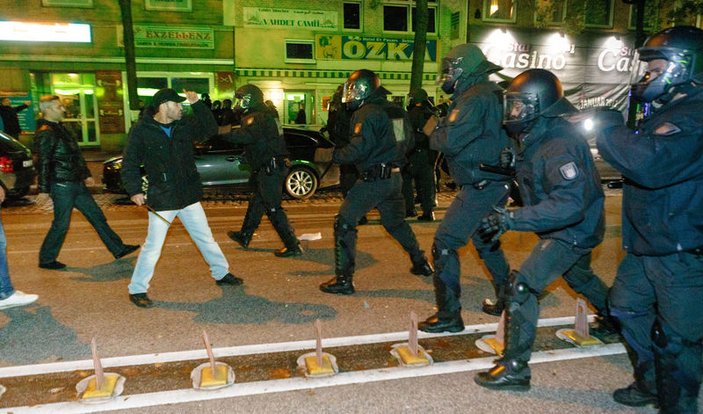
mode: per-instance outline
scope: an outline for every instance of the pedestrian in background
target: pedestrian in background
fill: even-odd
[[[538,297],[547,286],[561,275],[572,289],[585,296],[601,316],[607,317],[608,313],[606,303],[608,288],[591,270],[591,250],[602,242],[605,230],[604,195],[599,177],[586,139],[579,131],[579,127],[564,118],[577,112],[576,108],[564,97],[561,83],[553,73],[542,69],[530,69],[515,77],[505,93],[505,127],[517,141],[517,155],[514,159],[512,150],[504,150],[500,167],[511,168],[516,158],[515,170],[525,207],[510,211],[499,207],[482,220],[478,233],[487,243],[498,243],[499,236],[508,230],[536,232],[540,240],[518,270],[511,273],[507,291],[505,338],[503,355],[489,371],[476,374],[476,384],[493,389],[527,390],[530,386],[531,373],[528,363],[536,336],[539,308]],[[607,318],[603,318],[601,328],[608,327]],[[603,330],[604,334],[614,332]]]
[[[274,253],[278,257],[300,256],[303,252],[298,239],[281,204],[282,199],[283,183],[289,167],[288,154],[281,125],[264,103],[262,91],[255,85],[247,84],[236,90],[237,107],[243,114],[241,127],[233,130],[222,138],[227,141],[244,145],[246,158],[251,168],[249,183],[252,190],[244,220],[240,231],[230,231],[227,236],[247,249],[255,231],[258,227],[264,214],[266,214],[285,246]]]
[[[703,375],[703,217],[703,111],[703,30],[694,27],[678,26],[653,34],[638,51],[639,60],[633,65],[633,97],[654,111],[644,118],[634,132],[624,125],[622,115],[614,110],[601,113],[597,120],[597,147],[604,159],[624,175],[622,207],[622,242],[626,255],[620,264],[610,295],[611,313],[620,321],[622,332],[632,353],[635,381],[628,387],[616,390],[613,395],[615,401],[628,406],[658,405],[661,413],[697,413],[701,379]]]
[[[4,125],[3,130],[15,139],[20,138],[21,130],[18,117],[18,113],[26,109],[31,105],[31,101],[26,101],[21,105],[13,107],[10,99],[6,97],[1,100],[0,107],[0,116]]]
[[[60,121],[64,118],[65,110],[58,96],[48,95],[40,98],[40,109],[44,117],[38,121],[35,136],[35,149],[39,156],[38,173],[38,193],[49,193],[53,203],[54,219],[40,249],[39,256],[39,268],[56,270],[66,268],[66,264],[56,261],[70,226],[71,216],[74,207],[80,211],[94,228],[107,248],[117,260],[137,250],[139,245],[126,245],[118,235],[111,229],[104,214],[95,201],[88,188],[95,184],[76,140]]]
[[[498,165],[501,151],[511,144],[501,126],[502,118],[501,89],[493,82],[488,79],[489,75],[502,69],[488,61],[477,45],[463,44],[453,48],[443,60],[440,79],[442,91],[452,94],[447,116],[440,119],[435,116],[430,117],[423,130],[429,137],[430,147],[443,153],[448,165],[451,176],[460,187],[435,234],[432,252],[436,269],[434,279],[437,313],[418,325],[420,329],[427,332],[459,332],[465,328],[461,315],[461,302],[460,264],[457,250],[466,245],[470,238],[489,272],[498,298],[496,302],[484,301],[483,311],[492,315],[500,315],[503,309],[505,286],[508,280],[509,266],[498,243],[486,243],[476,234],[480,221],[497,207],[505,206],[508,196],[507,176],[481,170],[480,164]]]
[[[230,274],[227,260],[213,236],[200,201],[203,195],[201,181],[194,162],[193,142],[201,137],[214,135],[217,131],[217,125],[211,111],[192,90],[185,92],[186,98],[181,97],[172,89],[166,88],[158,91],[141,119],[130,131],[125,151],[121,176],[125,189],[133,202],[138,206],[147,205],[150,210],[147,235],[143,248],[137,260],[128,289],[131,302],[140,307],[150,307],[154,304],[146,294],[171,223],[178,217],[210,268],[211,277],[220,285],[238,286],[243,283],[242,279]],[[194,116],[183,118],[182,102],[187,100],[192,108]],[[145,172],[148,183],[146,194],[142,191],[142,167]]]
[[[408,114],[414,136],[414,145],[407,154],[408,162],[402,171],[403,179],[403,190],[406,206],[406,217],[414,217],[418,215],[415,209],[416,192],[422,209],[422,215],[418,216],[418,221],[434,221],[435,190],[434,175],[435,152],[430,149],[428,137],[423,133],[423,128],[429,118],[434,114],[433,107],[427,93],[424,89],[417,89],[410,92],[409,97]]]
[[[360,219],[373,208],[379,209],[381,223],[389,234],[396,239],[410,256],[412,265],[410,272],[417,275],[431,276],[433,270],[419,246],[414,233],[404,218],[405,204],[401,191],[402,183],[400,168],[405,162],[405,156],[397,142],[405,140],[405,135],[410,133],[410,128],[407,124],[407,117],[391,119],[389,113],[401,108],[388,108],[392,104],[386,100],[387,90],[381,86],[380,80],[373,71],[362,69],[352,73],[343,88],[342,101],[353,114],[351,120],[351,136],[349,144],[333,151],[333,161],[340,164],[354,164],[360,173],[360,177],[349,191],[341,206],[334,223],[335,253],[335,277],[320,285],[321,292],[346,295],[354,293],[353,277],[355,267],[357,231],[356,227]],[[404,137],[398,137],[396,133],[402,133]]]
[[[7,253],[7,241],[2,221],[0,216],[0,310],[6,309],[19,306],[23,306],[34,302],[38,299],[38,295],[32,294],[27,294],[18,290],[15,290],[11,281],[9,273]],[[4,188],[0,185],[0,205],[4,200],[6,194]]]

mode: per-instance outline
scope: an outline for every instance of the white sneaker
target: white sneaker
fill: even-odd
[[[0,310],[14,307],[27,305],[34,302],[38,299],[38,295],[34,294],[26,294],[20,291],[16,290],[12,295],[7,298],[0,301]]]

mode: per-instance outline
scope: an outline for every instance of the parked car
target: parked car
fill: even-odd
[[[337,185],[339,181],[339,168],[330,161],[334,145],[321,131],[284,127],[284,136],[291,164],[284,182],[284,190],[291,198],[302,199],[311,197],[318,189]],[[220,136],[216,136],[195,145],[195,161],[204,189],[216,189],[220,192],[233,192],[249,190],[248,182],[251,169],[244,156],[243,146],[225,141]],[[107,159],[103,164],[103,182],[105,191],[115,193],[125,193],[120,176],[122,164],[122,156]]]
[[[0,131],[0,182],[6,193],[6,197],[11,200],[16,199],[20,199],[28,193],[36,175],[31,150],[24,145],[6,133]]]

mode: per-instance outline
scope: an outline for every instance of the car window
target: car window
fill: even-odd
[[[209,153],[218,152],[216,153],[229,152],[243,152],[243,145],[231,143],[222,139],[220,136],[216,136],[207,140],[202,144],[198,144],[202,148],[207,148]]]
[[[309,137],[308,136],[292,132],[284,132],[285,139],[287,147],[303,147],[312,146],[312,147],[316,146],[316,141]]]

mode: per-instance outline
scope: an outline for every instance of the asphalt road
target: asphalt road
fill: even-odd
[[[70,265],[65,272],[38,269],[37,252],[51,221],[51,205],[42,197],[33,205],[2,209],[11,272],[16,288],[41,295],[36,305],[0,311],[0,369],[90,359],[90,338],[96,337],[101,358],[197,350],[202,348],[201,331],[207,330],[214,347],[240,347],[314,339],[313,320],[321,319],[324,339],[400,332],[407,329],[409,312],[414,311],[422,319],[435,312],[431,280],[409,274],[410,261],[398,244],[381,229],[377,215],[371,214],[371,224],[359,228],[355,296],[332,296],[321,293],[316,286],[333,276],[332,223],[340,201],[338,195],[330,193],[308,201],[289,201],[284,204],[298,235],[320,233],[321,239],[304,242],[305,256],[282,260],[272,255],[282,245],[266,218],[246,252],[227,238],[226,231],[239,228],[247,205],[241,198],[211,198],[204,202],[213,232],[230,262],[231,271],[246,280],[244,288],[217,287],[209,276],[209,271],[181,224],[172,227],[149,292],[158,305],[151,309],[138,309],[127,300],[127,286],[137,255],[114,261],[84,218],[76,212],[59,260]],[[115,411],[135,413],[324,412],[497,412],[652,413],[652,408],[635,409],[616,405],[609,396],[615,388],[627,385],[632,378],[625,354],[533,364],[533,389],[527,393],[490,392],[473,384],[471,363],[461,371],[335,384],[315,383],[307,387],[205,400],[166,405]],[[492,288],[472,246],[462,253],[463,318],[470,326],[497,322],[496,318],[480,313],[480,299],[492,295]],[[623,253],[620,248],[620,192],[609,190],[606,203],[607,233],[605,242],[594,252],[593,268],[610,284]],[[146,211],[135,206],[115,204],[116,196],[96,195],[114,229],[129,243],[142,243],[146,233]],[[550,292],[541,302],[541,318],[574,316],[575,296],[560,280],[548,288]],[[537,240],[532,234],[508,233],[502,241],[511,265],[517,267]],[[429,250],[437,223],[410,222],[424,250]],[[440,218],[454,193],[440,193]],[[0,414],[5,406],[0,396]]]

